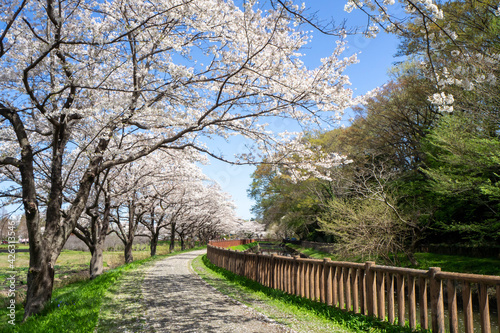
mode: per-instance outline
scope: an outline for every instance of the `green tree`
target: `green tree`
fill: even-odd
[[[423,171],[430,179],[429,186],[439,199],[440,203],[440,209],[437,214],[441,223],[437,225],[445,232],[456,234],[458,238],[454,240],[476,245],[487,245],[498,244],[500,236],[500,142],[497,132],[490,132],[491,127],[489,123],[483,127],[472,119],[468,113],[455,113],[457,114],[443,116],[438,126],[433,129],[425,139],[425,150],[428,156],[429,163]]]
[[[317,228],[317,222],[316,218],[321,209],[321,204],[324,200],[325,195],[328,195],[325,189],[318,180],[312,179],[296,184],[292,182],[284,169],[275,169],[267,164],[260,164],[252,175],[253,179],[250,189],[248,191],[249,196],[257,201],[252,209],[253,213],[265,224],[268,229],[273,229],[281,237],[292,237],[306,238],[315,237],[315,232]]]
[[[363,105],[356,108],[358,116],[346,133],[347,141],[351,147],[350,157],[360,160],[367,157],[371,158],[375,156],[393,161],[393,166],[403,172],[418,169],[425,157],[420,146],[420,141],[425,135],[427,130],[433,126],[439,116],[438,109],[428,101],[428,96],[435,92],[429,80],[419,77],[414,63],[405,63],[393,68],[394,79],[383,86],[378,92]]]

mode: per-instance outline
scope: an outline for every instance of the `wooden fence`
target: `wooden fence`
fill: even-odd
[[[404,325],[406,321],[412,329],[416,329],[418,324],[423,328],[441,333],[445,333],[445,299],[449,321],[449,332],[459,333],[457,307],[459,295],[463,306],[464,322],[463,332],[473,333],[473,311],[478,309],[473,304],[473,291],[478,291],[478,300],[474,302],[479,305],[481,332],[486,333],[491,332],[490,322],[489,295],[496,295],[496,308],[500,310],[500,276],[492,276],[443,272],[440,268],[434,267],[428,270],[421,270],[377,265],[373,262],[360,263],[338,262],[328,259],[320,260],[248,253],[224,249],[226,243],[213,243],[208,246],[207,256],[212,263],[239,275],[256,281],[265,286],[328,304],[344,310],[380,318],[394,324]],[[408,306],[408,319],[404,312]],[[420,308],[417,316],[417,303]]]
[[[233,240],[210,240],[208,244],[214,246],[224,248],[252,243],[256,241],[255,239],[237,239]]]

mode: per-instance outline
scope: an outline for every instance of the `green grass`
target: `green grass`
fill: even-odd
[[[2,332],[92,332],[97,322],[102,297],[107,288],[108,288],[119,279],[124,272],[134,268],[143,262],[139,261],[118,268],[108,272],[91,281],[83,281],[74,283],[62,288],[55,290],[51,300],[40,314],[29,318],[25,323],[20,324],[24,312],[22,307],[17,307],[16,316],[16,325],[10,328],[8,323],[2,327]],[[2,317],[5,318],[6,314],[2,313]]]
[[[0,308],[0,318],[5,318],[0,323],[0,332],[27,332],[61,333],[94,332],[96,326],[98,321],[102,303],[108,289],[120,284],[124,276],[129,275],[142,266],[153,261],[164,258],[169,255],[167,255],[157,256],[135,261],[129,264],[123,265],[106,272],[95,279],[76,282],[54,290],[52,298],[41,313],[35,316],[30,317],[26,322],[21,323],[24,311],[21,305],[16,306],[16,317],[14,326],[10,325],[6,320],[8,313],[6,307]],[[181,252],[177,252],[170,255],[176,254]]]
[[[286,246],[295,250],[309,257],[310,258],[317,259],[330,258],[334,259],[332,254],[325,252],[314,250],[316,249],[302,247],[298,245],[289,243],[287,243]]]
[[[16,249],[29,249],[29,245],[27,244],[16,244]],[[9,249],[9,244],[0,244],[0,250],[5,250]]]
[[[272,319],[297,331],[310,333],[321,332],[370,332],[374,333],[385,332],[389,333],[396,332],[412,332],[408,327],[402,328],[374,318],[340,310],[326,305],[293,295],[287,294],[281,291],[265,287],[253,281],[237,275],[211,264],[205,256],[200,257],[193,262],[193,267],[202,278],[221,292],[263,313]]]
[[[500,259],[490,258],[477,258],[454,255],[446,255],[427,253],[416,253],[415,255],[419,264],[417,268],[426,270],[430,267],[440,267],[443,271],[465,273],[489,275],[500,275]]]
[[[236,246],[229,247],[229,249],[235,250],[243,252],[247,250],[257,246],[257,245],[262,242],[252,242],[254,243],[250,243]]]

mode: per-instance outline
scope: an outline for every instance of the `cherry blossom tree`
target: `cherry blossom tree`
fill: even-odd
[[[215,184],[211,184],[195,162],[206,162],[196,150],[187,149],[180,151],[171,151],[157,150],[148,156],[114,169],[116,176],[110,186],[110,190],[114,210],[111,214],[111,231],[116,233],[123,243],[125,248],[125,262],[133,261],[132,246],[136,236],[145,236],[150,238],[151,250],[151,255],[155,255],[159,237],[163,230],[169,228],[171,240],[171,251],[175,245],[175,238],[180,239],[182,250],[186,246],[185,242],[188,237],[192,240],[200,234],[200,230],[206,229],[208,225],[217,225],[225,217],[229,216],[234,218],[234,207],[229,204],[227,195],[223,194]]]
[[[143,191],[148,194],[147,212],[139,222],[147,229],[147,233],[142,235],[150,238],[151,252],[152,256],[156,254],[156,249],[160,234],[164,230],[169,226],[174,229],[177,220],[181,214],[185,204],[190,199],[187,194],[193,192],[198,192],[204,186],[202,182],[208,180],[199,167],[194,164],[196,162],[207,162],[195,151],[191,151],[191,154],[185,154],[190,151],[176,151],[167,153],[162,151],[158,151],[147,157],[147,165],[154,172],[148,176],[148,180],[142,182]]]
[[[281,5],[264,11],[252,0],[239,7],[230,1],[212,0],[174,0],[132,1],[115,0],[106,2],[49,0],[45,2],[17,1],[1,1],[0,65],[2,69],[0,106],[1,170],[18,184],[18,194],[26,215],[30,242],[30,263],[25,318],[40,311],[51,297],[54,277],[54,266],[63,246],[87,206],[87,201],[96,177],[109,168],[134,161],[160,148],[179,149],[190,147],[217,155],[202,143],[202,137],[240,134],[267,146],[279,143],[261,119],[279,116],[293,118],[305,124],[321,119],[334,121],[342,110],[351,104],[351,91],[344,87],[350,83],[342,70],[357,61],[355,56],[340,58],[345,46],[341,43],[316,69],[308,69],[301,60],[301,52],[310,38],[308,34],[294,29],[295,17]],[[69,177],[78,179],[76,189],[65,194]],[[81,165],[74,160],[86,160]]]
[[[89,267],[90,277],[92,279],[103,273],[103,254],[106,237],[110,232],[109,228],[111,216],[112,205],[110,191],[110,181],[108,178],[109,170],[97,177],[84,214],[80,218],[76,227],[73,232],[75,235],[87,245],[91,254],[91,258]]]
[[[478,94],[497,95],[496,85],[499,67],[500,53],[497,39],[500,16],[500,5],[497,0],[475,1],[465,1],[461,0],[442,2],[431,0],[408,0],[398,1],[392,0],[376,1],[346,0],[345,11],[361,10],[368,16],[368,24],[364,34],[373,38],[382,30],[393,33],[401,37],[403,45],[401,55],[411,56],[418,64],[422,73],[434,82],[436,92],[429,96],[429,101],[436,105],[441,112],[452,112],[456,96],[472,90],[477,90]]]
[[[207,233],[215,234],[220,233],[227,233],[236,219],[234,212],[234,204],[229,200],[229,196],[221,191],[220,187],[216,184],[204,184],[200,182],[195,184],[195,189],[185,190],[178,197],[175,206],[178,214],[170,225],[170,230],[171,247],[174,243],[176,238],[180,240],[182,250],[186,247],[185,241],[189,238],[193,241],[195,237],[207,240]]]
[[[124,254],[125,262],[129,263],[133,261],[132,247],[134,242],[135,236],[140,232],[140,228],[142,221],[155,205],[155,193],[150,193],[150,187],[158,174],[154,163],[149,165],[149,161],[143,158],[122,166],[119,171],[119,177],[116,178],[112,189],[115,205],[115,209],[111,221],[113,226],[112,231],[114,231],[123,243],[124,247]]]
[[[234,222],[234,226],[231,230],[231,234],[235,234],[239,237],[244,238],[262,238],[266,233],[266,226],[262,223],[260,223],[255,220],[244,220],[240,219]]]

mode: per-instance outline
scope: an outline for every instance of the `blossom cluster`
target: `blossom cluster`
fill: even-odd
[[[453,99],[449,87],[459,87],[467,90],[471,90],[489,85],[495,85],[500,57],[495,48],[486,44],[480,47],[471,44],[471,41],[465,40],[463,35],[465,30],[462,26],[469,23],[456,21],[455,14],[450,16],[447,21],[443,9],[446,4],[440,4],[434,0],[420,0],[414,1],[400,0],[398,5],[392,0],[379,1],[367,0],[347,0],[345,10],[349,12],[356,8],[365,12],[368,16],[372,25],[376,25],[384,29],[388,32],[399,34],[403,36],[415,36],[423,41],[422,48],[415,59],[421,60],[420,68],[422,73],[435,83],[437,93],[429,97],[429,101],[436,105],[440,111],[449,112],[453,110]],[[489,2],[474,5],[477,12],[480,6],[483,15],[499,15],[499,6]],[[377,31],[369,25],[366,34],[373,37]],[[451,22],[455,22],[456,28],[452,28]]]

